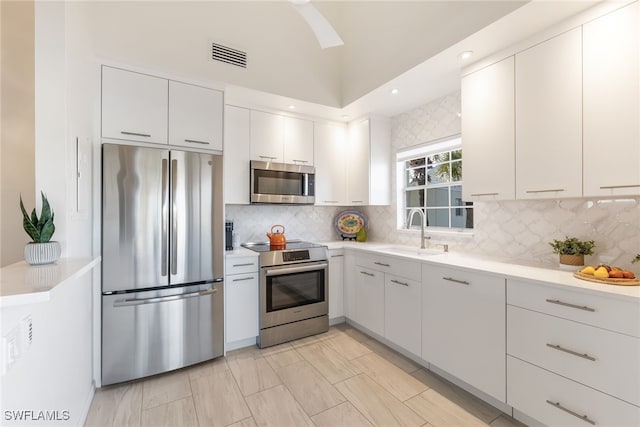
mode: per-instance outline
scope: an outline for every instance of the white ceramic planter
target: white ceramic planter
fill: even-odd
[[[40,243],[29,243],[25,246],[24,253],[25,261],[31,265],[37,265],[53,263],[58,260],[61,254],[61,247],[58,241],[50,241],[52,242]]]

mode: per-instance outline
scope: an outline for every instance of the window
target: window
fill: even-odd
[[[404,215],[401,223],[405,224],[411,209],[418,208],[426,212],[427,227],[449,229],[473,229],[473,203],[462,201],[462,176],[463,158],[460,137],[433,144],[430,144],[398,154],[398,172],[402,171],[401,192],[402,196],[399,201],[402,205],[399,211]],[[413,215],[411,228],[420,227],[421,218],[417,215]]]

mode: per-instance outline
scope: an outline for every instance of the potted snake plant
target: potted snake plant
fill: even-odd
[[[61,252],[61,248],[59,242],[50,240],[55,231],[54,218],[54,214],[45,195],[41,191],[42,207],[40,217],[37,216],[35,207],[29,216],[27,213],[20,195],[20,206],[23,216],[23,227],[26,233],[31,237],[32,241],[25,246],[24,253],[25,261],[32,265],[37,265],[53,263],[59,259]]]

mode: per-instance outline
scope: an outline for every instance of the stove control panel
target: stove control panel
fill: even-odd
[[[310,258],[309,251],[307,250],[299,250],[295,251],[287,251],[282,253],[282,257],[284,262],[292,262],[309,260]]]

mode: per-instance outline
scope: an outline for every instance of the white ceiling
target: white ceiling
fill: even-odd
[[[527,4],[521,1],[312,1],[345,41],[343,46],[322,50],[304,21],[288,1],[97,1],[68,3],[67,24],[81,27],[94,55],[107,60],[199,81],[225,83],[227,102],[281,109],[296,104],[296,113],[343,120],[343,114],[354,118],[367,113],[393,115],[458,89],[461,64],[457,56],[462,50],[471,49],[478,55],[486,55],[523,39],[551,24],[592,5],[594,1],[535,1]],[[245,69],[208,60],[211,41],[246,51],[249,65]],[[398,87],[401,91],[393,97],[388,96],[391,87]]]

